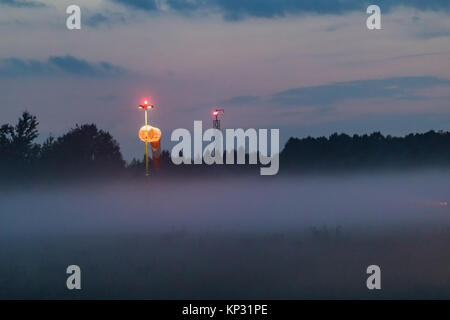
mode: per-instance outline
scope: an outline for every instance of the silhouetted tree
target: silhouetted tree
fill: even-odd
[[[120,149],[119,145],[108,132],[98,129],[95,124],[85,124],[83,125],[78,125],[62,136],[56,139],[51,138],[47,139],[43,145],[42,150],[41,160],[46,166],[51,165],[51,168],[68,170],[69,173],[88,172],[101,172],[107,170],[114,170],[123,169],[125,165]]]
[[[39,155],[40,146],[34,142],[38,135],[38,122],[36,117],[27,112],[23,112],[16,125],[12,126],[8,124],[5,124],[0,127],[0,163],[3,171],[9,172],[12,170],[30,170],[29,166]]]

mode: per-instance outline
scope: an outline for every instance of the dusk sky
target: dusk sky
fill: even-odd
[[[143,123],[143,113],[135,107],[147,96],[157,107],[150,112],[150,123],[163,130],[163,148],[168,149],[171,131],[176,128],[192,129],[194,120],[202,120],[205,128],[211,126],[211,112],[216,105],[224,108],[223,128],[280,128],[281,147],[289,136],[328,135],[334,132],[365,133],[380,131],[385,134],[401,135],[430,130],[450,130],[450,2],[446,0],[387,1],[261,0],[40,0],[33,1],[0,0],[0,124],[16,121],[22,111],[27,110],[36,115],[40,123],[41,141],[51,134],[58,136],[78,123],[94,123],[113,134],[120,144],[125,158],[142,157],[143,149],[136,132]],[[369,31],[366,27],[366,9],[369,4],[380,5],[382,13],[382,30]],[[71,31],[66,28],[66,7],[72,4],[80,5],[82,12],[82,29]]]

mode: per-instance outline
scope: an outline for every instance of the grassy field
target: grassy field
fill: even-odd
[[[1,192],[0,255],[0,298],[59,298],[68,299],[91,298],[186,299],[259,299],[426,298],[450,299],[450,210],[443,200],[450,189],[448,176],[437,173],[421,173],[416,175],[380,176],[367,175],[322,177],[297,177],[292,179],[203,181],[171,181],[166,183],[93,185],[39,188]],[[82,272],[82,291],[66,290],[66,267],[72,264],[80,265]],[[382,291],[369,291],[366,287],[366,267],[373,264],[381,266]]]

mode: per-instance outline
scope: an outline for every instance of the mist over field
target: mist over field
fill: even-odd
[[[0,189],[0,298],[60,298],[245,299],[348,298],[450,298],[450,170],[391,173],[378,171],[364,174],[302,175],[287,177],[222,177],[150,178],[148,182],[133,180],[90,183],[64,183]],[[373,292],[366,289],[366,267],[372,264],[380,265],[382,273],[382,291]],[[66,289],[66,267],[72,264],[80,265],[82,272],[82,291]]]
[[[307,1],[295,0],[0,0],[0,299],[221,299],[225,300],[304,299],[450,299],[450,0]],[[68,290],[66,269],[73,264],[81,268],[81,290]],[[367,289],[367,268],[372,265],[381,267],[381,290]],[[219,147],[209,163],[213,143]],[[271,163],[264,162],[266,150],[271,154]]]

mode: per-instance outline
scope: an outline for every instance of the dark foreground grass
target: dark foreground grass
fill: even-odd
[[[393,230],[373,233],[360,230],[346,231],[341,229],[303,230],[288,233],[224,234],[190,234],[184,231],[150,235],[143,234],[100,236],[31,238],[1,243],[0,298],[5,299],[25,298],[40,299],[56,298],[69,299],[93,298],[98,299],[258,299],[337,299],[358,298],[379,299],[384,298],[407,299],[450,299],[450,228],[434,227],[427,230]],[[68,291],[65,286],[66,276],[65,268],[70,264],[78,264],[82,270],[82,291]],[[377,292],[366,290],[366,267],[372,264],[380,265],[382,272],[382,290]]]

